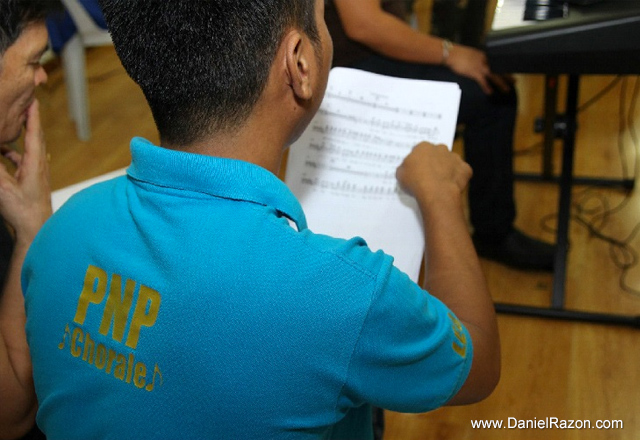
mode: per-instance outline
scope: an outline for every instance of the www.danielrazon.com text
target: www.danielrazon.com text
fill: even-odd
[[[527,419],[519,419],[514,417],[510,417],[505,420],[471,420],[472,429],[538,429],[542,430],[547,429],[591,429],[608,430],[623,429],[624,425],[622,420],[598,420],[594,421],[588,420],[584,420],[560,419],[555,417],[551,417]]]

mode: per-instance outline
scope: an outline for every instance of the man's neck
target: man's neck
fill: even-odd
[[[283,153],[286,147],[286,140],[280,134],[273,124],[257,124],[251,117],[241,128],[231,131],[219,132],[189,145],[171,145],[163,143],[162,146],[167,148],[205,155],[240,160],[258,165],[278,175]]]

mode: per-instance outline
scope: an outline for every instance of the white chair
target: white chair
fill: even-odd
[[[85,141],[90,139],[91,133],[88,92],[86,70],[85,47],[93,47],[111,45],[112,41],[109,32],[97,25],[86,10],[78,0],[61,0],[70,14],[78,30],[74,36],[64,45],[61,55],[67,89],[69,110],[71,119],[75,121],[78,138]]]

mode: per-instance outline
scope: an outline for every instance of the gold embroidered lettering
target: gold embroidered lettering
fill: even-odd
[[[160,294],[155,290],[129,279],[122,283],[122,277],[117,274],[112,274],[110,280],[106,271],[93,265],[89,265],[86,272],[82,291],[79,298],[74,322],[80,325],[84,324],[90,304],[101,304],[105,298],[108,287],[109,293],[106,300],[98,332],[106,336],[112,328],[112,339],[118,342],[122,342],[126,335],[126,346],[135,349],[138,343],[142,327],[152,327],[155,323],[158,316],[161,300]],[[129,325],[127,334],[127,324],[132,306],[134,293],[139,284],[138,295],[132,316]]]
[[[105,367],[107,356],[107,351],[106,347],[102,344],[99,344],[96,348],[95,362],[95,366],[99,369],[101,370]]]
[[[138,388],[142,388],[145,386],[146,382],[146,376],[147,372],[145,364],[138,362],[135,367],[135,373],[133,379],[134,385]]]
[[[127,373],[126,381],[127,383],[131,383],[132,378],[133,364],[134,358],[133,354],[129,354],[128,358]]]
[[[63,339],[59,345],[58,346],[58,347],[61,351],[65,346],[67,336],[68,334],[70,339],[71,337],[71,333],[68,323],[65,327],[65,331],[63,335]]]
[[[103,370],[109,375],[113,372],[113,377],[125,383],[134,385],[137,389],[144,389],[149,392],[154,390],[156,383],[156,376],[160,377],[158,386],[163,384],[162,374],[157,364],[155,364],[153,375],[149,382],[147,375],[148,369],[145,363],[136,360],[134,353],[122,354],[104,344],[96,341],[80,327],[75,327],[72,332],[68,323],[63,334],[63,340],[58,345],[58,349],[63,349],[67,346],[66,342],[69,335],[70,354],[99,370]],[[116,364],[113,368],[114,360]]]
[[[106,304],[102,320],[99,331],[102,335],[107,335],[113,321],[113,329],[112,338],[118,342],[122,341],[129,313],[131,308],[133,296],[136,284],[133,280],[127,279],[125,283],[124,292],[121,288],[122,281],[120,275],[115,274],[111,276],[110,291]]]
[[[82,353],[82,348],[77,346],[77,342],[78,340],[81,344],[83,341],[83,334],[80,328],[75,328],[72,335],[71,342],[71,354],[75,357],[79,357]]]
[[[116,351],[110,348],[108,351],[107,364],[107,366],[105,372],[110,375],[111,371],[113,362],[116,357]]]
[[[145,389],[149,392],[153,390],[155,385],[156,375],[158,375],[160,379],[160,384],[161,386],[163,382],[163,378],[160,370],[157,364],[155,364],[154,368],[154,372],[153,374],[151,383],[147,385]]]
[[[124,381],[125,377],[126,367],[126,360],[125,356],[121,354],[117,354],[116,360],[117,364],[114,371],[114,376],[119,379],[123,381]]]
[[[160,293],[131,279],[125,279],[119,274],[109,274],[99,267],[88,265],[79,297],[73,322],[79,326],[88,327],[93,324],[93,310],[90,320],[85,323],[91,304],[103,306],[102,315],[98,329],[99,336],[95,340],[80,327],[73,328],[67,323],[62,339],[58,346],[62,351],[67,345],[68,336],[71,355],[97,368],[123,382],[151,392],[156,385],[156,377],[159,377],[159,386],[163,381],[162,375],[157,363],[150,382],[147,376],[148,368],[144,362],[136,362],[135,353],[124,353],[100,341],[111,332],[111,339],[119,344],[125,341],[126,346],[135,350],[139,342],[142,327],[153,327],[158,317],[161,301]],[[137,292],[137,297],[132,311],[133,299]]]
[[[90,303],[98,304],[102,302],[106,292],[107,280],[107,273],[103,270],[90,264],[85,275],[84,286],[79,298],[77,309],[74,319],[75,323],[82,325],[86,317],[88,307]]]
[[[84,350],[82,359],[90,364],[93,364],[93,360],[95,343],[91,338],[89,333],[86,333],[85,335]]]
[[[126,343],[126,346],[135,349],[138,343],[141,326],[149,327],[153,326],[157,318],[161,300],[160,294],[156,291],[141,284],[138,296]]]
[[[467,339],[462,325],[458,319],[453,315],[449,312],[449,317],[452,322],[452,329],[457,340],[452,343],[452,348],[458,355],[462,357],[466,357],[467,345]]]

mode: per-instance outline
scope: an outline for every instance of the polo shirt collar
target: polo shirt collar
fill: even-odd
[[[246,201],[274,208],[296,224],[298,230],[307,229],[306,220],[300,204],[288,187],[275,175],[262,167],[243,161],[172,150],[157,146],[143,138],[136,137],[130,142],[132,161],[126,173],[133,179],[158,186],[197,192],[217,197]]]

